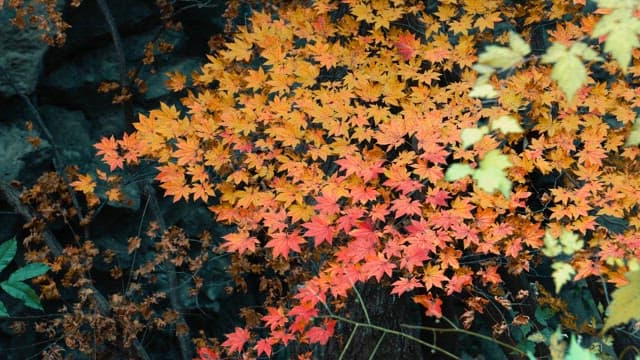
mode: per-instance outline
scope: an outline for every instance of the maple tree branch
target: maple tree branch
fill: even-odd
[[[35,211],[21,201],[19,192],[10,185],[3,181],[0,181],[0,194],[15,210],[19,214],[28,222],[32,220],[36,217]],[[85,285],[91,292],[96,303],[97,309],[102,315],[106,315],[110,313],[110,306],[108,301],[104,295],[91,283]],[[54,257],[64,256],[62,246],[55,236],[49,229],[45,229],[43,234],[45,243]],[[152,360],[138,339],[134,339],[132,343],[138,355],[144,360]]]
[[[182,307],[179,300],[177,291],[179,287],[177,279],[175,266],[170,260],[166,260],[164,265],[168,268],[166,271],[169,283],[169,300],[172,306],[176,311],[178,318],[176,322],[176,332],[183,360],[191,360],[192,356],[191,345],[189,333],[189,327],[181,311]],[[161,231],[165,232],[167,228],[158,203],[155,190],[148,182],[144,182],[141,189],[146,193],[149,200],[149,206],[157,221]]]
[[[117,56],[120,86],[122,94],[129,92],[128,78],[126,66],[126,58],[122,41],[113,15],[108,5],[105,0],[97,0],[97,3],[105,19],[113,41],[115,51]],[[130,99],[126,99],[122,103],[125,119],[127,124],[131,124],[135,121]]]
[[[384,333],[389,334],[400,336],[413,341],[417,343],[427,347],[433,350],[441,353],[453,359],[459,359],[461,358],[452,353],[434,344],[429,343],[423,340],[403,332],[395,330],[390,329],[373,324],[369,324],[352,320],[338,315],[333,314],[329,315],[319,316],[322,318],[331,318],[335,320],[341,321],[360,327],[364,327],[380,331]]]
[[[527,356],[527,353],[520,349],[516,347],[501,341],[492,337],[457,327],[454,323],[445,317],[443,317],[453,328],[440,328],[425,326],[418,325],[400,324],[400,326],[406,328],[410,329],[423,330],[427,330],[435,332],[454,332],[476,337],[482,339],[492,342],[509,349],[520,354],[520,355]]]
[[[353,287],[352,287],[358,299],[359,304],[363,311],[364,315],[366,319],[367,324],[371,324],[370,318],[362,297],[360,293],[354,283]]]
[[[373,358],[383,341],[387,333],[384,333],[384,331],[378,340],[371,354],[370,355],[368,360],[373,360]]]

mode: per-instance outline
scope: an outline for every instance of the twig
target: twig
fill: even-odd
[[[123,94],[130,91],[129,88],[128,76],[126,66],[126,58],[122,41],[113,15],[108,5],[105,0],[97,0],[97,3],[107,23],[113,42],[118,62],[119,80],[122,95]],[[126,100],[122,103],[125,119],[127,124],[130,125],[134,122],[134,115],[130,100]]]
[[[400,326],[408,329],[427,330],[435,332],[454,332],[476,337],[482,339],[492,342],[509,349],[523,356],[527,356],[527,353],[520,349],[516,347],[496,339],[492,337],[488,336],[464,329],[458,327],[452,322],[446,318],[443,319],[447,320],[453,327],[451,328],[439,328],[433,327],[402,324]]]
[[[36,217],[35,211],[26,205],[22,203],[19,192],[4,181],[0,181],[0,194],[15,210],[19,214],[28,222]],[[84,285],[91,290],[98,310],[102,315],[106,315],[110,313],[110,307],[109,303],[105,297],[92,283]],[[44,229],[44,241],[54,257],[63,256],[63,248],[53,233],[48,229]],[[137,339],[133,339],[133,345],[138,355],[144,360],[149,360],[151,359],[144,348]]]
[[[337,315],[328,315],[320,317],[325,317],[332,318],[336,320],[345,322],[359,327],[363,327],[368,328],[379,331],[383,333],[395,335],[403,337],[410,340],[414,341],[419,344],[423,345],[433,350],[441,353],[453,359],[460,359],[459,357],[452,353],[434,344],[429,343],[421,339],[400,331],[390,329],[380,326],[356,321]]]

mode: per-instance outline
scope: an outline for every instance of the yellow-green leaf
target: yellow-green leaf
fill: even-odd
[[[638,39],[638,36],[635,32],[629,31],[629,27],[624,26],[627,22],[621,24],[622,26],[615,29],[608,34],[604,48],[605,51],[610,53],[620,66],[625,74],[626,73],[632,56],[632,52],[634,48],[640,47],[640,43]],[[639,22],[636,18],[628,21]]]
[[[491,125],[491,129],[494,130],[499,129],[503,134],[514,133],[520,133],[524,131],[520,125],[517,119],[510,115],[504,115],[492,121]]]
[[[552,265],[553,273],[552,271],[552,276],[555,286],[556,293],[559,293],[562,286],[572,279],[573,275],[575,274],[575,270],[570,264],[562,262],[554,262]]]
[[[480,162],[479,167],[473,172],[473,178],[481,189],[489,193],[493,193],[497,190],[501,192],[506,198],[509,198],[511,192],[512,184],[508,178],[504,169],[505,169],[512,165],[508,157],[496,149],[488,152]]]
[[[583,85],[587,78],[587,73],[584,64],[578,56],[571,54],[567,54],[567,55],[559,58],[555,64],[552,71],[551,76],[552,79],[557,81],[560,87],[569,101],[571,101],[576,93]]]
[[[632,146],[640,145],[640,122],[637,118],[634,123],[627,139],[624,145],[625,147]]]
[[[483,126],[479,128],[466,128],[462,130],[461,134],[462,144],[464,149],[466,149],[474,144],[480,140],[484,135],[488,133],[488,126]]]
[[[469,175],[474,171],[469,164],[454,163],[448,167],[445,176],[445,180],[451,182],[455,181]]]
[[[476,84],[473,88],[469,93],[469,97],[476,98],[480,98],[489,99],[498,97],[498,93],[495,90],[491,84],[486,83],[482,84]]]
[[[510,48],[499,46],[494,45],[490,45],[485,48],[485,52],[479,55],[478,60],[479,64],[486,65],[492,67],[496,69],[503,69],[510,68],[514,66],[523,60],[523,56]]]
[[[612,293],[612,300],[607,310],[608,312],[608,316],[604,324],[602,331],[604,333],[612,327],[622,324],[624,324],[634,319],[636,320],[640,320],[640,271],[636,271],[625,274],[629,282],[627,285],[622,286]]]
[[[572,255],[583,247],[584,241],[579,238],[579,235],[573,232],[563,229],[561,235],[559,239],[560,244],[562,247],[562,251],[567,255]]]
[[[559,243],[557,238],[552,236],[548,229],[545,234],[544,241],[544,246],[542,249],[543,254],[549,257],[554,257],[560,255],[562,252],[562,248]]]
[[[509,45],[512,50],[518,54],[522,56],[528,55],[531,51],[530,45],[526,43],[518,33],[511,31],[509,33]]]

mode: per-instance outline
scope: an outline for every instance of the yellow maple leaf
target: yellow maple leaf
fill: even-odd
[[[89,174],[86,175],[78,174],[78,178],[79,179],[69,184],[75,189],[73,190],[79,191],[85,194],[93,194],[96,186],[96,184],[91,175]]]

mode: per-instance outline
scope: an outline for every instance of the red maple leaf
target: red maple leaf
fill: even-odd
[[[208,348],[204,347],[200,347],[197,351],[198,355],[200,359],[198,360],[219,360],[220,358],[218,353]]]
[[[366,260],[364,264],[361,269],[363,273],[367,276],[367,278],[375,277],[377,281],[380,281],[383,275],[385,274],[389,277],[391,277],[394,268],[397,266],[386,259],[380,254],[371,253],[370,255],[366,257]]]
[[[411,59],[416,55],[417,51],[420,47],[420,41],[414,37],[414,35],[410,33],[399,34],[398,39],[395,43],[397,49],[403,60],[407,61]]]
[[[433,298],[432,294],[425,295],[417,295],[413,297],[413,301],[425,307],[425,316],[434,316],[437,318],[442,318],[442,310],[441,308],[442,304],[442,300],[439,298]]]
[[[305,243],[305,239],[296,232],[290,234],[282,232],[279,232],[271,235],[272,239],[268,241],[265,247],[272,248],[272,252],[274,257],[281,256],[287,259],[289,254],[289,251],[293,251],[297,253],[301,253],[300,244]]]
[[[414,278],[409,278],[403,277],[393,283],[393,288],[391,294],[403,295],[403,293],[411,291],[416,288],[420,288],[425,287],[421,284]]]
[[[267,307],[268,314],[263,316],[261,319],[265,322],[265,325],[269,327],[272,332],[277,328],[286,324],[287,318],[284,314],[283,308]]]
[[[330,319],[325,319],[324,323],[324,327],[318,326],[311,327],[305,334],[305,338],[311,343],[318,343],[322,345],[326,345],[329,339],[333,336],[334,330],[336,324],[336,320]]]
[[[307,229],[305,236],[314,238],[314,243],[316,247],[325,242],[332,246],[334,234],[335,233],[334,229],[324,216],[314,216],[310,221],[302,224],[303,227]]]
[[[259,339],[254,347],[256,351],[258,356],[260,356],[263,352],[268,357],[270,357],[272,353],[272,339]]]
[[[221,345],[227,348],[229,353],[232,353],[236,351],[240,352],[243,348],[245,343],[250,339],[250,334],[248,330],[236,326],[234,333],[226,334],[227,339]]]

